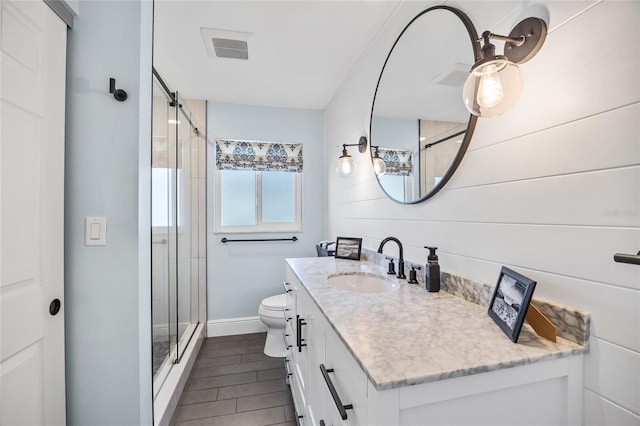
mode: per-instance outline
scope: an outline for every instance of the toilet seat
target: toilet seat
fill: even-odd
[[[265,298],[261,303],[261,307],[266,310],[278,311],[282,311],[286,306],[286,294],[281,294]]]

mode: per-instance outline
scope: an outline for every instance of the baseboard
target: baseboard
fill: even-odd
[[[262,332],[266,332],[268,327],[260,320],[258,316],[253,317],[246,317],[211,320],[207,321],[207,337],[214,337],[231,335],[246,334]]]

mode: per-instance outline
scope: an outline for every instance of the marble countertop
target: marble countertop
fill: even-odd
[[[429,293],[422,287],[399,280],[400,289],[387,293],[362,294],[338,289],[329,284],[327,277],[332,274],[360,272],[381,275],[396,281],[394,276],[387,275],[384,267],[368,262],[322,257],[287,259],[289,265],[377,390],[384,390],[480,373],[585,353],[585,347],[559,337],[555,343],[537,336],[525,322],[517,344],[513,343],[489,317],[486,308],[445,292]]]

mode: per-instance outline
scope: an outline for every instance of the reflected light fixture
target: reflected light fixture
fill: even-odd
[[[366,136],[361,136],[358,144],[343,144],[342,154],[339,158],[337,164],[336,171],[340,176],[345,177],[352,176],[357,171],[357,166],[353,158],[349,155],[347,151],[347,147],[352,146],[357,146],[360,153],[366,152],[368,142]]]
[[[381,176],[385,174],[387,170],[386,164],[382,158],[380,158],[378,150],[379,150],[379,146],[373,146],[372,144],[371,148],[376,150],[375,151],[372,160],[374,170],[377,176]]]
[[[481,57],[473,66],[463,88],[463,97],[465,105],[472,114],[483,117],[495,117],[501,115],[515,104],[521,95],[524,82],[518,64],[526,62],[535,56],[546,40],[547,28],[545,21],[531,16],[517,24],[508,36],[494,34],[486,30],[478,41],[483,43],[481,50]],[[492,39],[505,41],[504,55],[495,55],[495,46],[489,41]]]

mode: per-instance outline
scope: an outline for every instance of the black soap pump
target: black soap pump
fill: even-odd
[[[438,292],[440,289],[440,269],[438,261],[438,257],[436,253],[437,247],[433,247],[425,246],[424,248],[428,249],[430,252],[428,256],[428,261],[425,270],[425,284],[427,292]]]

